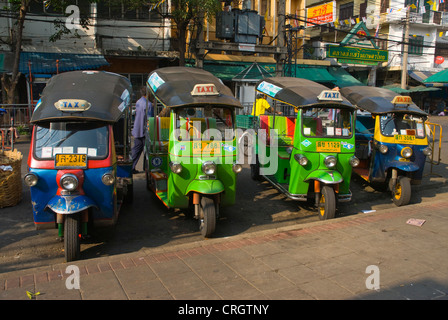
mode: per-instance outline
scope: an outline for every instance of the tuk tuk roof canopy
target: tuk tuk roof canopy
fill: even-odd
[[[233,107],[242,107],[240,101],[234,97],[232,92],[228,87],[223,84],[221,80],[209,72],[202,69],[187,67],[165,67],[156,70],[150,73],[147,82],[147,86],[158,100],[166,107],[176,107],[210,105],[223,105]],[[201,85],[206,86],[213,87],[213,94],[194,94],[196,88]]]
[[[49,121],[53,120],[68,119],[76,121],[83,120],[94,120],[114,123],[119,120],[123,112],[129,107],[131,99],[132,89],[131,83],[127,78],[117,74],[101,71],[72,71],[53,76],[50,80],[43,91],[41,98],[37,104],[30,122]]]
[[[360,109],[367,111],[374,114],[397,113],[403,113],[423,115],[427,115],[427,113],[422,110],[416,105],[412,103],[408,105],[404,104],[397,105],[392,103],[393,99],[397,96],[401,96],[399,93],[383,88],[364,86],[349,86],[341,89],[341,93],[352,103]]]
[[[265,94],[272,98],[297,107],[305,107],[313,105],[326,105],[324,106],[334,105],[339,107],[354,108],[352,104],[348,100],[341,96],[340,96],[338,91],[333,91],[337,97],[336,99],[322,100],[321,92],[326,91],[330,91],[332,90],[323,85],[310,80],[292,77],[274,77],[262,80],[257,85],[257,91]]]

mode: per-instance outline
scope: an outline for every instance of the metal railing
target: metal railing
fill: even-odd
[[[439,165],[441,161],[441,157],[442,137],[442,126],[438,124],[427,122],[425,122],[425,124],[429,130],[429,136],[428,138],[432,151],[431,159],[426,161],[430,163],[430,171],[429,175],[436,175],[433,171],[433,165]],[[437,160],[434,160],[435,156],[436,139],[437,141],[438,139],[438,151]],[[437,136],[436,131],[437,126],[439,128],[438,131],[438,138]]]
[[[14,142],[19,136],[19,127],[21,131],[28,131],[29,127],[30,117],[32,113],[32,107],[28,104],[0,104],[0,146],[1,150],[10,149],[14,149]]]
[[[32,112],[32,107],[28,104],[0,104],[0,128],[10,127],[13,123],[15,127],[22,126],[29,126],[30,117]]]

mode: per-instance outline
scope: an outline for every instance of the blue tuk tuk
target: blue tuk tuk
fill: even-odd
[[[359,109],[356,120],[355,139],[356,156],[361,160],[358,167],[354,168],[354,172],[371,184],[380,184],[384,187],[388,187],[391,192],[393,202],[398,206],[409,204],[411,196],[411,184],[421,184],[426,157],[431,156],[432,151],[428,144],[428,140],[425,128],[427,113],[423,111],[414,104],[410,96],[403,96],[388,89],[364,86],[351,86],[341,89],[341,94]]]
[[[113,225],[117,220],[120,205],[125,198],[132,199],[133,186],[130,144],[131,117],[130,104],[132,88],[128,79],[114,73],[90,71],[74,71],[57,75],[51,78],[35,108],[31,120],[33,127],[28,163],[29,171],[23,179],[30,188],[35,225],[37,229],[50,228],[58,228],[60,237],[64,239],[66,261],[73,261],[80,257],[80,240],[88,235],[90,226],[105,225]]]

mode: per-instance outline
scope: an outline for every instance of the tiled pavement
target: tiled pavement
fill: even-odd
[[[0,299],[75,300],[139,300],[143,299],[166,300],[263,300],[382,299],[448,299],[448,196],[428,202],[382,210],[377,212],[357,215],[235,236],[223,239],[212,239],[162,250],[153,248],[127,254],[0,274]],[[72,284],[73,273],[66,273],[67,267],[72,264],[80,269],[80,288],[68,290],[67,284]],[[405,223],[411,218],[424,219],[425,223],[420,227]],[[367,266],[374,266],[379,273],[378,281],[371,280],[378,272],[366,272]],[[379,284],[379,290],[368,289],[366,284]]]

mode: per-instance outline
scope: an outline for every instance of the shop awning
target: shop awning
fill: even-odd
[[[31,74],[55,74],[58,72],[63,72],[77,70],[89,70],[96,69],[103,66],[109,65],[109,64],[103,55],[87,54],[59,53],[26,52],[22,52],[20,58],[20,64],[19,69],[22,74],[29,74],[31,67]]]
[[[302,78],[314,81],[320,83],[329,83],[336,84],[337,80],[334,76],[330,74],[326,67],[296,67],[296,72],[295,77],[300,78]]]
[[[415,71],[409,71],[408,73],[410,77],[417,81],[422,83],[429,77],[430,77],[436,73],[437,72],[425,71],[419,71],[413,70]]]
[[[446,69],[434,74],[423,81],[423,83],[427,86],[448,86],[448,69]]]
[[[387,89],[388,89],[397,93],[402,94],[406,93],[406,94],[418,92],[423,92],[436,91],[440,90],[440,88],[432,87],[426,87],[422,85],[417,86],[413,87],[408,87],[408,89],[402,89],[400,84],[390,84],[392,85],[388,85],[381,87]]]
[[[363,85],[365,84],[355,78],[345,70],[343,68],[337,67],[329,67],[328,70],[331,75],[336,78],[336,83],[334,84],[340,88],[342,88],[348,86],[353,86]]]

